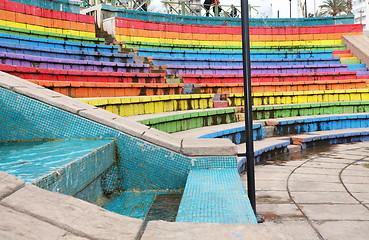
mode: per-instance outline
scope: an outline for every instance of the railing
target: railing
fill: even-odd
[[[200,4],[196,4],[188,3],[183,1],[175,2],[166,2],[162,1],[163,7],[165,12],[169,14],[184,15],[201,16],[216,17],[220,17],[237,18],[241,16],[241,9],[239,6],[229,5],[222,5]]]
[[[179,15],[204,16],[215,17],[240,18],[241,14],[241,7],[232,5],[223,5],[199,4],[190,3],[183,0],[178,0],[177,2],[171,1],[161,1],[163,8],[164,13]],[[142,11],[147,11],[150,4],[150,0],[98,0],[94,2],[97,2],[107,4],[120,8]],[[91,7],[92,5],[89,0],[81,0],[81,7],[86,8]],[[251,16],[253,11],[254,12],[258,13],[257,6],[253,6],[249,5],[248,9],[249,11],[249,15]]]

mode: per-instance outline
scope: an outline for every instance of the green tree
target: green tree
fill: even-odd
[[[344,0],[325,0],[322,5],[318,6],[322,9],[322,13],[325,15],[336,16],[341,14],[342,13],[346,13],[348,8],[347,7],[347,2]]]

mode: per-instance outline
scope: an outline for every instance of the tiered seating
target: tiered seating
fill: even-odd
[[[86,71],[73,70],[57,69],[40,68],[19,66],[5,65],[0,65],[0,70],[25,79],[34,80],[61,81],[74,82],[90,82],[123,83],[164,83],[164,74],[160,73],[137,73],[115,72]]]
[[[136,42],[145,44],[150,43],[157,43],[162,47],[166,45],[187,45],[186,49],[191,50],[192,47],[199,48],[203,50],[211,49],[224,46],[241,46],[241,28],[238,26],[197,25],[191,24],[185,24],[167,23],[163,26],[161,22],[157,22],[133,19],[121,18],[114,18],[115,29],[113,33],[118,41],[127,42],[132,45],[127,47],[132,47]],[[302,46],[329,45],[337,45],[342,44],[342,35],[353,35],[362,33],[362,29],[361,25],[347,24],[345,25],[332,25],[313,27],[315,26],[303,27],[285,27],[274,30],[270,27],[251,27],[250,32],[251,47],[265,47]]]
[[[114,62],[127,63],[132,63],[134,62],[132,54],[127,54],[117,53],[117,47],[112,45],[79,44],[75,42],[70,42],[36,38],[28,38],[21,36],[0,33],[0,51],[3,52],[32,55],[37,56],[49,57],[66,59],[83,60],[97,61],[110,62],[112,59]]]
[[[2,31],[10,31],[18,34],[37,35],[52,38],[56,38],[64,40],[68,40],[72,39],[94,43],[100,43],[105,40],[96,38],[94,20],[93,16],[90,16],[73,13],[63,12],[60,11],[37,7],[5,0],[0,3],[0,26]]]
[[[78,13],[80,12],[80,6],[78,1],[62,0],[56,0],[58,1],[52,0],[31,0],[33,1],[25,0],[10,0],[11,2],[15,2],[19,3],[26,4],[38,7],[43,8],[61,11],[65,12]]]
[[[148,73],[150,65],[146,64],[141,64],[109,62],[90,61],[84,60],[79,60],[65,59],[35,56],[23,54],[16,54],[12,53],[0,52],[0,59],[3,63],[7,65],[29,67],[33,67],[51,69],[77,70],[82,71],[90,71],[113,72],[134,72]]]
[[[207,24],[190,24],[191,20],[180,23],[161,20],[149,22],[141,16],[134,17],[124,18],[116,17],[104,21],[105,27],[112,23],[116,28],[109,28],[118,41],[122,41],[122,46],[128,48],[134,48],[138,55],[146,58],[154,65],[160,65],[166,72],[169,77],[182,79],[184,84],[196,84],[201,90],[201,85],[205,83],[215,84],[224,83],[225,85],[243,82],[242,71],[242,56],[240,51],[241,41],[241,28],[236,25],[221,25],[214,22]],[[306,85],[315,85],[311,81],[326,81],[322,84],[318,84],[317,90],[330,90],[326,85],[337,83],[342,86],[337,81],[346,80],[353,81],[348,88],[365,88],[364,82],[368,77],[366,66],[352,56],[342,43],[342,36],[362,34],[362,25],[348,24],[304,25],[299,23],[294,26],[273,27],[255,26],[250,27],[252,83],[268,83],[303,82],[310,82]],[[131,13],[123,11],[127,16]],[[313,86],[305,89],[314,89]],[[363,84],[356,85],[359,81]]]
[[[118,46],[103,45],[104,39],[95,38],[95,24],[93,17],[74,13],[70,13],[36,7],[19,3],[4,1],[0,6],[0,12],[4,20],[0,20],[0,24],[12,27],[6,29],[6,33],[0,33],[0,46],[1,70],[26,79],[54,81],[85,82],[136,83],[165,83],[164,74],[158,73],[151,73],[150,64],[134,63],[133,54],[124,54],[118,53]],[[18,35],[21,28],[21,32],[27,36]],[[153,86],[153,90],[158,87]],[[117,96],[113,94],[109,96]]]

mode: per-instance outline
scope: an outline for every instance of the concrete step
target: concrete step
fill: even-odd
[[[257,221],[248,198],[247,193],[243,185],[240,177],[236,168],[227,168],[223,169],[195,169],[190,171],[180,205],[177,217],[176,222],[197,222],[220,223],[240,223],[257,224]]]

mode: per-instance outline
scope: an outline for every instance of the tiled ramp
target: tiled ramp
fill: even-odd
[[[245,189],[236,168],[232,169],[207,169],[191,170],[189,174],[177,217],[176,222],[198,222],[221,223],[243,223],[258,224],[254,214]]]

